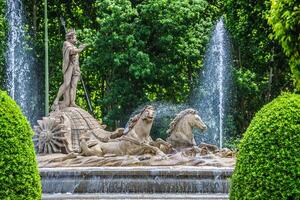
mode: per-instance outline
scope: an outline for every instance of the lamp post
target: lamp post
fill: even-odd
[[[49,66],[48,59],[48,24],[47,7],[47,0],[44,0],[44,12],[45,30],[45,116],[48,116],[49,112],[49,69],[48,64]]]

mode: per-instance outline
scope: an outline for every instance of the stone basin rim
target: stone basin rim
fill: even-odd
[[[232,175],[234,168],[230,167],[223,168],[209,167],[180,166],[174,166],[170,167],[163,166],[165,167],[68,167],[60,168],[40,168],[40,174],[42,177],[61,176],[83,176],[81,175],[88,176],[132,176],[155,176],[176,177],[182,176],[189,177],[209,177],[220,176],[228,177]]]
[[[124,167],[120,166],[116,167],[104,166],[102,167],[40,167],[39,170],[41,172],[45,172],[54,171],[52,172],[59,171],[57,172],[66,171],[116,171],[133,171],[131,170],[140,171],[190,171],[216,171],[232,172],[234,169],[234,167],[218,167],[188,166],[132,166],[128,167],[128,166]]]

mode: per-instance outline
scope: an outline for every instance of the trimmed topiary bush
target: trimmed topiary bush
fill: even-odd
[[[232,179],[230,194],[230,200],[240,200],[245,199],[250,200],[254,199],[261,200],[272,199],[277,200],[289,200],[300,199],[300,95],[285,93],[263,107],[255,116],[241,141],[237,158],[237,162]]]
[[[28,122],[21,112],[16,103],[4,92],[0,91],[0,199],[9,199],[13,200],[26,199],[26,200],[33,199],[41,199],[41,187],[40,178],[37,166],[37,163],[32,140],[33,132]]]

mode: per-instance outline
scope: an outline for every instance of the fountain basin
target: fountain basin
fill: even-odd
[[[110,193],[119,194],[145,194],[162,193],[175,194],[179,193],[184,194],[227,194],[229,189],[229,179],[233,172],[233,168],[202,167],[176,166],[148,167],[142,166],[144,167],[82,167],[60,168],[40,168],[40,173],[42,181],[43,193],[44,195],[57,193],[62,194],[97,194],[101,193],[106,194]]]

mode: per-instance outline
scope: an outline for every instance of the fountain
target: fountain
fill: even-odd
[[[226,114],[227,109],[230,104],[230,89],[232,85],[231,76],[231,67],[230,49],[229,38],[225,29],[222,17],[217,23],[212,35],[205,58],[204,68],[200,76],[200,82],[191,99],[191,106],[197,109],[208,126],[208,134],[203,135],[196,134],[196,140],[199,142],[204,142],[217,145],[221,148],[223,148],[223,143]]]
[[[228,179],[232,173],[235,162],[234,153],[228,149],[220,149],[215,145],[202,143],[197,146],[193,133],[193,128],[206,131],[207,127],[195,109],[189,108],[185,105],[170,107],[166,109],[159,105],[156,116],[156,107],[152,105],[147,105],[142,108],[130,118],[125,128],[119,128],[112,132],[105,130],[105,126],[84,110],[75,105],[76,87],[80,72],[78,56],[83,51],[86,45],[76,46],[76,31],[72,29],[66,33],[66,40],[63,46],[63,71],[64,81],[59,90],[49,115],[40,119],[35,127],[35,135],[36,145],[44,195],[43,199],[98,199],[161,199],[160,193],[166,199],[227,199],[229,184]],[[171,112],[178,113],[171,122],[167,131],[168,136],[166,140],[159,138],[152,138],[151,129],[156,117],[167,115]],[[217,106],[222,110],[224,105],[217,102]]]
[[[16,101],[21,108],[23,113],[27,117],[31,124],[34,124],[38,118],[40,118],[42,109],[41,108],[41,91],[39,87],[40,83],[38,76],[38,66],[34,63],[34,59],[31,52],[29,43],[26,40],[26,35],[23,15],[22,0],[7,0],[7,7],[6,16],[8,23],[8,41],[6,57],[6,70],[7,82],[6,87],[8,91],[10,96]]]

